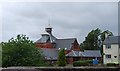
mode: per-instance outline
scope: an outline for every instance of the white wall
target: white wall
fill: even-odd
[[[112,43],[111,48],[106,48],[105,44],[104,46],[103,44],[103,52],[105,55],[103,57],[103,62],[104,64],[111,63],[118,63],[119,61],[119,49],[118,44],[113,44]],[[106,58],[106,54],[111,54],[111,58]],[[113,56],[117,56],[117,58],[116,58]]]

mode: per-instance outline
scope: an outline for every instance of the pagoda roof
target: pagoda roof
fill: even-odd
[[[45,27],[48,28],[52,28],[50,24],[49,24]]]
[[[49,35],[49,33],[45,31],[42,33],[40,34],[42,35]]]

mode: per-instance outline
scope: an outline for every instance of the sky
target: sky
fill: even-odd
[[[0,40],[1,41],[6,41],[10,39],[12,37],[16,37],[17,34],[23,34],[28,36],[31,40],[35,41],[41,38],[41,33],[45,31],[45,27],[49,24],[53,27],[53,31],[52,32],[55,37],[60,38],[77,38],[78,42],[81,43],[85,40],[84,39],[90,31],[94,29],[99,28],[103,31],[106,30],[110,30],[114,35],[118,35],[118,3],[116,2],[3,2],[2,5],[2,15],[0,21],[2,21],[2,40]]]

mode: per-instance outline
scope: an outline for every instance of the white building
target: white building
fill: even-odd
[[[110,63],[114,63],[118,64],[119,63],[120,65],[120,36],[108,36],[105,40],[103,44],[103,54],[104,52],[103,59],[103,63],[105,64]]]

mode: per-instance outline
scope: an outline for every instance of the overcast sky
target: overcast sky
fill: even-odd
[[[80,44],[84,39],[90,31],[94,29],[99,28],[103,31],[104,30],[108,30],[112,31],[114,35],[118,35],[118,3],[116,2],[21,2],[10,2],[12,3],[7,2],[9,3],[4,3],[2,6],[2,41],[6,41],[12,37],[14,37],[18,34],[24,34],[28,36],[31,40],[35,41],[41,38],[41,33],[44,32],[44,28],[50,23],[53,28],[53,35],[58,38],[77,38]]]

